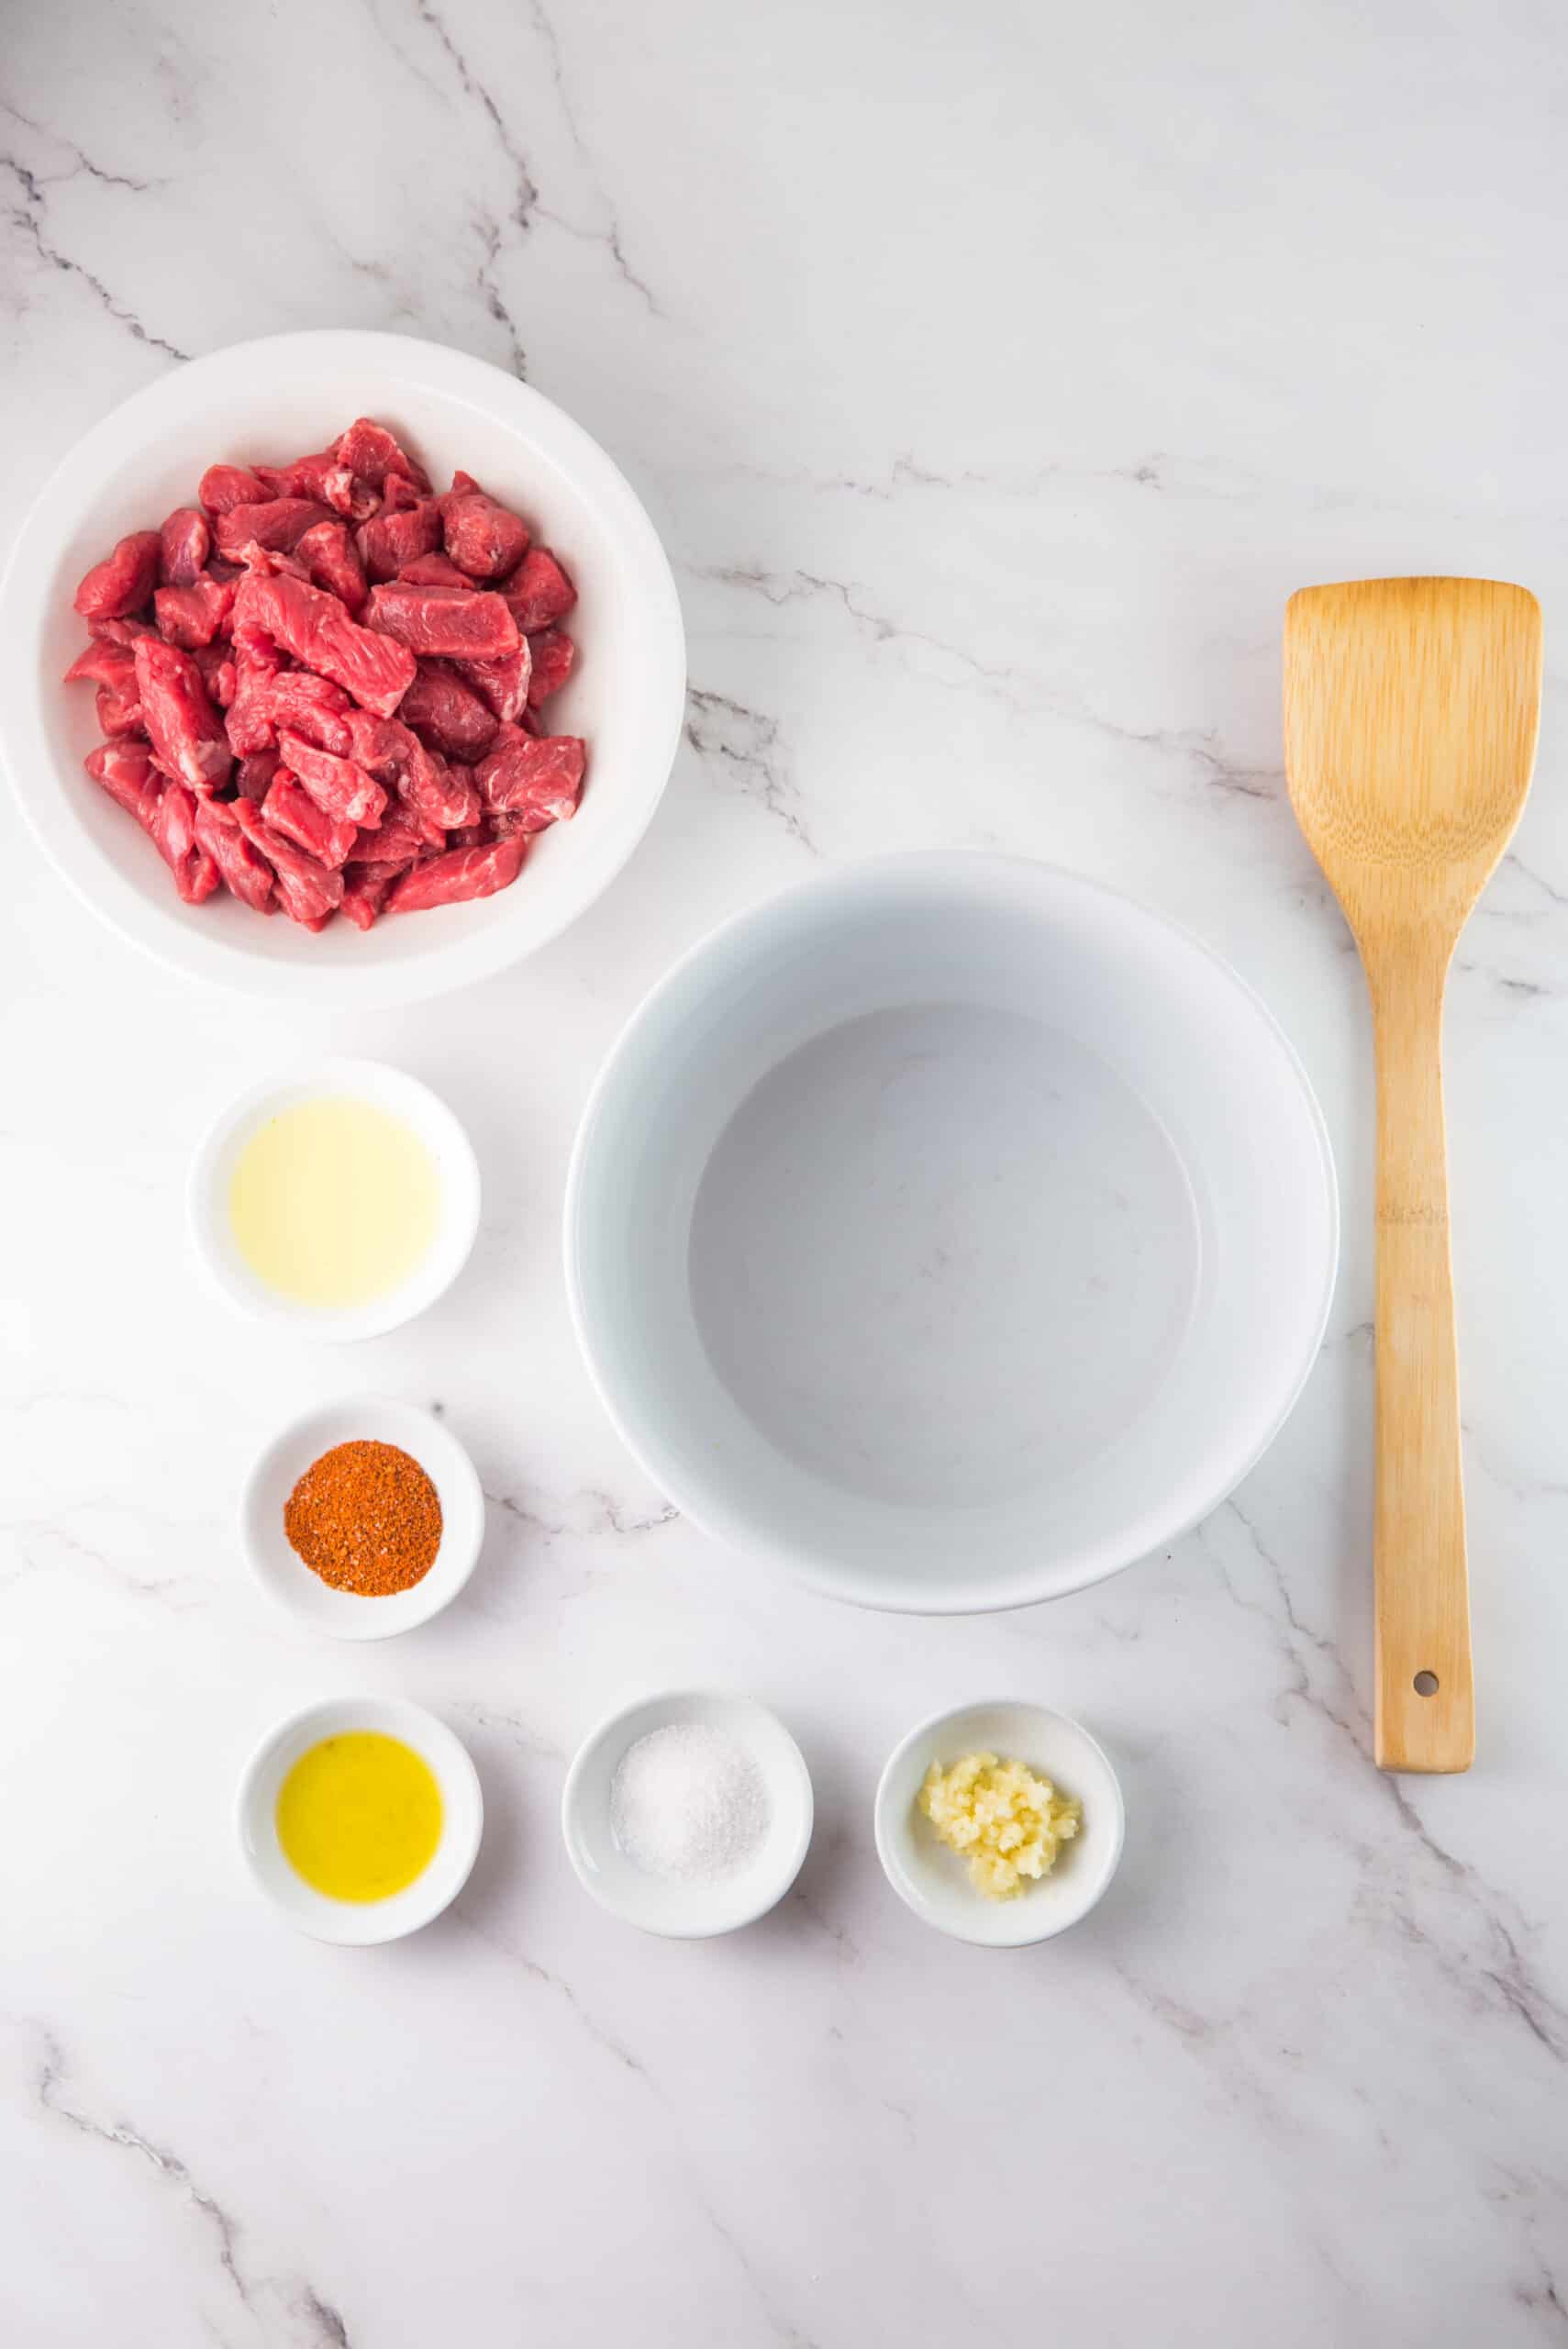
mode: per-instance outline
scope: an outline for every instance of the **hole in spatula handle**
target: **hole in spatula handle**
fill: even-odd
[[[1438,1675],[1429,1670],[1421,1670],[1414,1675],[1413,1686],[1416,1693],[1423,1697],[1429,1697],[1436,1694],[1440,1685]]]

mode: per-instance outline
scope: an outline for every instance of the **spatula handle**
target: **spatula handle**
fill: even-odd
[[[1379,1766],[1391,1772],[1464,1772],[1474,1758],[1473,1699],[1441,1070],[1442,1001],[1447,958],[1424,948],[1371,974],[1377,1069],[1375,1380],[1375,1755]]]

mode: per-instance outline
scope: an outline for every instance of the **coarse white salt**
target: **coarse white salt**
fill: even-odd
[[[610,1789],[611,1823],[617,1841],[628,1858],[650,1875],[683,1881],[712,1881],[733,1873],[756,1853],[767,1831],[770,1814],[768,1794],[761,1771],[746,1748],[726,1731],[703,1722],[676,1722],[653,1731],[638,1739],[620,1759]]]

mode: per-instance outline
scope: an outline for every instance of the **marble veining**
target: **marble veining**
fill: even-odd
[[[7,516],[107,407],[195,352],[286,328],[351,323],[432,335],[528,377],[606,443],[646,498],[677,567],[692,645],[687,732],[664,807],[617,889],[534,963],[447,1003],[341,1021],[335,1046],[394,1057],[446,1091],[479,1141],[491,1208],[473,1267],[425,1321],[341,1358],[239,1327],[201,1288],[184,1255],[181,1185],[195,1136],[237,1085],[317,1037],[289,1012],[206,999],[116,946],[41,866],[6,805],[2,1167],[12,1245],[0,1287],[0,2328],[21,2349],[425,2349],[446,2340],[696,2349],[1033,2343],[1536,2349],[1568,2337],[1568,1910],[1562,1847],[1568,824],[1557,621],[1568,585],[1560,31],[1530,2],[1095,9],[577,1],[358,0],[251,10],[86,5],[14,13],[0,66],[0,399]],[[556,1238],[568,1149],[592,1074],[642,991],[709,925],[773,889],[862,854],[927,846],[1017,848],[1106,878],[1189,923],[1259,987],[1302,1052],[1331,1126],[1346,1211],[1342,1277],[1321,1360],[1287,1429],[1230,1502],[1169,1550],[1100,1588],[1019,1616],[934,1623],[838,1611],[705,1542],[621,1452],[575,1356]],[[1519,578],[1547,607],[1549,685],[1535,796],[1454,963],[1447,1059],[1482,1750],[1468,1779],[1391,1781],[1370,1763],[1371,1063],[1355,951],[1284,802],[1277,714],[1280,610],[1307,581],[1425,568]],[[818,1830],[795,1893],[757,1929],[711,1946],[640,1941],[584,1899],[558,1842],[560,1779],[586,1730],[636,1693],[680,1681],[750,1688],[790,1720],[814,1769]],[[460,1728],[485,1784],[486,1842],[457,1908],[406,1945],[350,1953],[297,1941],[256,1906],[231,1848],[230,1792],[247,1751],[281,1711],[349,1686],[417,1696]],[[925,1712],[1014,1690],[1081,1713],[1116,1753],[1129,1800],[1128,1856],[1108,1899],[1077,1932],[1018,1959],[926,1935],[876,1869],[870,1797],[887,1750]],[[417,1635],[362,1653],[315,1643],[249,1584],[232,1527],[244,1467],[284,1416],[360,1383],[438,1401],[482,1470],[488,1545],[463,1601]]]

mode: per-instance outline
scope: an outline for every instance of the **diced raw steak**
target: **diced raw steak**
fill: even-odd
[[[233,701],[237,683],[232,644],[220,640],[208,645],[193,648],[192,654],[210,696],[218,707],[226,710]]]
[[[83,763],[87,772],[124,809],[150,830],[150,798],[161,791],[161,780],[152,768],[150,753],[144,744],[116,742],[105,744],[88,754]]]
[[[262,818],[328,868],[341,867],[354,846],[359,829],[355,822],[332,818],[287,770],[280,767],[261,805]]]
[[[331,509],[317,500],[299,498],[272,498],[264,503],[239,506],[218,516],[215,535],[218,553],[231,560],[240,560],[246,548],[253,543],[271,552],[292,551],[305,533],[322,521],[333,519]]]
[[[577,600],[575,588],[555,554],[543,546],[532,546],[517,570],[502,583],[501,590],[520,630],[529,635],[553,624],[572,609]]]
[[[95,715],[101,731],[106,737],[116,739],[142,736],[146,730],[134,674],[128,686],[101,686],[95,696]]]
[[[451,668],[439,661],[420,661],[417,674],[399,707],[399,720],[413,729],[428,745],[451,759],[471,763],[490,746],[496,730],[496,718],[484,698]]]
[[[233,631],[236,680],[234,694],[226,716],[226,729],[231,748],[241,759],[275,746],[275,724],[267,707],[267,692],[283,667],[283,656],[264,632],[238,624]]]
[[[352,740],[347,718],[355,707],[340,686],[306,670],[283,670],[260,688],[260,706],[268,719],[277,728],[288,728],[319,748],[344,758],[351,753]]]
[[[241,506],[264,502],[270,495],[265,485],[250,469],[218,462],[206,469],[198,486],[198,500],[209,514],[223,515]]]
[[[451,489],[439,500],[443,545],[453,563],[472,579],[495,581],[516,568],[528,550],[531,534],[522,520],[485,493],[472,477],[461,471],[454,473]]]
[[[180,507],[169,516],[162,524],[159,534],[161,546],[159,578],[162,585],[190,586],[201,573],[211,549],[211,533],[205,515],[196,507]]]
[[[197,843],[195,828],[197,799],[178,782],[166,781],[160,795],[150,829],[156,845],[173,874],[178,895],[188,903],[200,904],[219,885],[219,869],[211,855]]]
[[[259,803],[263,801],[280,763],[277,751],[270,749],[249,754],[240,760],[236,775],[237,787],[240,796]]]
[[[537,707],[563,685],[573,666],[575,652],[574,641],[562,629],[550,628],[532,636],[528,639],[533,664],[527,697],[529,707]]]
[[[332,452],[339,462],[379,489],[384,489],[388,473],[401,474],[413,482],[421,494],[428,494],[429,482],[422,468],[404,451],[393,435],[381,425],[362,417],[350,425],[333,445]]]
[[[368,612],[369,624],[419,654],[482,660],[496,659],[516,650],[519,640],[515,622],[501,596],[395,583],[373,587]]]
[[[213,791],[224,785],[232,765],[232,755],[223,719],[207,693],[199,670],[188,653],[156,638],[139,638],[134,654],[138,689],[153,751],[169,770],[196,790]]]
[[[247,837],[227,802],[204,798],[195,806],[195,829],[196,843],[208,853],[230,892],[251,908],[269,914],[272,911],[273,875],[270,866]]]
[[[252,572],[239,586],[235,611],[235,626],[258,626],[298,661],[340,684],[361,707],[389,718],[417,673],[413,651],[351,619],[337,598],[292,578]]]
[[[254,802],[242,798],[228,803],[237,821],[273,870],[279,901],[289,917],[312,929],[319,928],[341,902],[343,891],[342,873],[326,868],[268,824]]]
[[[354,522],[374,511],[378,499],[373,484],[357,479],[350,468],[339,462],[330,450],[303,456],[278,469],[259,464],[253,469],[266,489],[276,498],[308,498],[330,507],[336,514]]]
[[[189,585],[161,586],[155,591],[154,605],[159,629],[166,640],[186,649],[210,645],[231,612],[236,592],[233,584],[222,584],[202,573]]]
[[[76,589],[73,602],[76,612],[91,621],[118,618],[139,610],[150,599],[157,581],[161,550],[160,533],[154,529],[130,533],[119,540],[110,555],[87,572]]]
[[[433,552],[416,557],[403,567],[397,575],[400,581],[408,584],[454,586],[467,591],[473,584],[443,552]]]
[[[383,513],[362,523],[356,535],[356,545],[366,574],[373,583],[396,579],[405,564],[434,551],[441,543],[442,525],[440,507],[435,499],[417,499],[401,510]]]
[[[581,793],[585,763],[585,745],[581,739],[568,736],[536,738],[516,727],[502,727],[493,749],[474,766],[473,774],[485,807],[492,812],[521,819],[518,829],[539,830],[552,821],[569,820],[575,811]]]
[[[339,519],[318,523],[303,534],[294,551],[314,584],[340,597],[352,616],[361,613],[368,592],[364,569],[346,522]]]
[[[125,647],[132,646],[139,636],[157,634],[157,630],[150,622],[136,617],[96,618],[90,623],[93,640]]]
[[[529,640],[522,638],[516,651],[496,660],[465,660],[457,664],[461,675],[480,695],[499,721],[511,722],[518,718],[526,706],[531,675],[532,659]]]
[[[352,827],[378,823],[387,805],[387,792],[363,768],[352,761],[320,749],[292,729],[280,728],[278,745],[281,759],[329,816]]]
[[[78,655],[64,674],[64,682],[89,681],[118,692],[134,689],[135,670],[134,652],[129,645],[105,640],[95,640]]]
[[[488,846],[456,850],[430,859],[407,870],[395,884],[385,907],[389,913],[417,911],[485,896],[509,886],[520,871],[526,851],[526,838],[520,836]]]
[[[432,844],[423,828],[413,821],[400,807],[392,811],[377,828],[361,828],[352,855],[358,862],[384,863],[395,870],[410,864]]]
[[[345,891],[341,905],[343,916],[362,930],[369,929],[384,907],[392,886],[402,868],[395,865],[356,863],[345,868]]]

